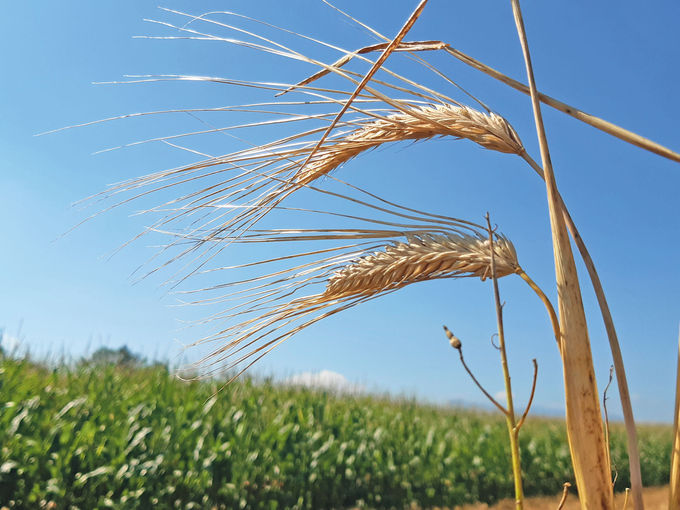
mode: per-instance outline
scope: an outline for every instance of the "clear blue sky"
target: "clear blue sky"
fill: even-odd
[[[108,258],[110,253],[149,223],[144,217],[130,216],[135,206],[99,216],[62,238],[58,236],[96,210],[75,208],[71,204],[118,181],[191,161],[194,157],[158,143],[94,155],[97,150],[145,139],[200,129],[203,124],[188,115],[124,120],[37,137],[35,133],[112,116],[157,109],[213,107],[272,100],[270,93],[214,84],[164,83],[129,85],[93,85],[137,74],[188,74],[291,83],[314,71],[313,67],[217,42],[135,39],[133,35],[177,35],[173,30],[142,21],[145,17],[179,24],[183,20],[146,0],[39,2],[5,4],[1,22],[2,74],[0,81],[0,232],[0,327],[36,354],[79,356],[100,346],[126,346],[153,359],[196,359],[199,350],[181,351],[181,345],[193,341],[201,332],[183,329],[178,321],[199,318],[198,310],[170,306],[177,300],[162,287],[162,275],[133,285],[128,275],[155,252],[145,239]],[[638,419],[648,421],[672,421],[679,313],[680,165],[628,145],[553,110],[544,111],[559,186],[599,268],[619,332]],[[483,403],[481,396],[462,371],[440,328],[445,322],[465,343],[466,358],[493,394],[502,388],[496,353],[488,341],[496,329],[489,282],[448,280],[418,284],[330,318],[292,338],[259,364],[254,372],[284,377],[303,372],[334,371],[369,389],[416,396],[429,401]],[[680,151],[678,79],[680,3],[660,0],[645,3],[622,1],[615,7],[590,3],[525,2],[524,11],[540,90],[634,131]],[[515,244],[523,267],[554,297],[554,269],[543,185],[518,158],[490,153],[469,142],[431,142],[387,147],[350,162],[337,175],[399,202],[429,211],[480,221],[486,210]],[[432,0],[407,39],[441,39],[523,82],[523,64],[508,2],[455,2]],[[518,278],[501,280],[514,382],[519,401],[528,395],[531,357],[539,360],[538,410],[557,411],[563,408],[559,357],[541,306]],[[193,13],[230,9],[351,49],[375,43],[371,36],[318,1],[166,1],[160,5]],[[528,98],[447,57],[433,54],[426,57],[513,123],[530,152],[539,159]],[[337,4],[385,34],[394,35],[417,2],[342,2]],[[603,388],[611,362],[605,332],[585,272],[580,271],[597,372]],[[459,100],[465,97],[427,71],[396,57],[388,65]],[[329,62],[338,55],[283,34],[280,39]],[[204,142],[223,154],[243,147],[224,137]],[[225,113],[208,119],[222,126],[244,121],[237,114]],[[250,130],[239,135],[252,141],[259,136]],[[612,397],[612,415],[620,414]]]

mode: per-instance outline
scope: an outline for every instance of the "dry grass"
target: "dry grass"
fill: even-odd
[[[646,510],[666,510],[668,503],[668,486],[660,487],[648,487],[643,489],[643,497]],[[525,498],[524,505],[525,510],[556,510],[561,496],[561,494],[553,497],[537,497]],[[507,498],[493,505],[481,504],[473,504],[456,507],[457,510],[514,510],[515,504],[513,499]],[[563,508],[565,510],[580,510],[581,508],[577,495],[571,492]],[[616,493],[614,500],[614,508],[623,510],[624,493]],[[628,504],[628,509],[632,509],[632,503],[629,497]]]

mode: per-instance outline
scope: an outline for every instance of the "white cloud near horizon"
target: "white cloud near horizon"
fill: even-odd
[[[303,372],[292,376],[283,381],[287,384],[312,388],[331,390],[346,393],[359,393],[365,391],[362,385],[351,383],[346,377],[339,373],[328,370],[322,370],[318,372]]]
[[[505,390],[500,390],[493,394],[494,399],[501,403],[506,404],[507,402],[506,394]]]
[[[6,355],[16,354],[19,349],[21,345],[20,339],[1,330],[0,331],[0,346]]]

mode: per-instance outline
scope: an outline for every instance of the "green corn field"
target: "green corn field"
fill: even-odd
[[[512,495],[513,484],[505,424],[500,416],[457,409],[420,405],[413,401],[364,396],[348,396],[284,386],[243,378],[225,388],[217,381],[181,382],[162,366],[77,365],[53,367],[29,361],[5,359],[0,362],[0,505],[12,508],[242,508],[265,509],[290,508],[390,508],[448,506],[475,501],[490,502]],[[530,416],[521,443],[526,494],[556,494],[565,481],[573,481],[563,423]],[[662,426],[641,427],[642,470],[646,485],[667,484],[670,467],[671,428]],[[618,469],[615,488],[622,491],[629,482],[623,430],[612,424],[612,464]]]

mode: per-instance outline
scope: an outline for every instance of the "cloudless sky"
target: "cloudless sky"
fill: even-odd
[[[139,35],[176,36],[178,31],[143,21],[148,18],[180,25],[184,18],[157,8],[158,1],[137,0],[52,2],[7,2],[1,22],[2,74],[0,81],[0,327],[5,328],[5,344],[15,342],[39,355],[78,357],[99,347],[124,345],[148,357],[178,362],[198,359],[201,348],[181,349],[202,334],[178,322],[201,318],[202,310],[173,306],[177,301],[157,274],[136,283],[131,273],[156,252],[146,238],[108,256],[150,222],[133,205],[98,216],[60,238],[62,234],[99,209],[71,205],[114,182],[195,161],[198,157],[157,142],[94,155],[96,151],[150,138],[203,129],[202,119],[223,126],[247,121],[231,111],[207,117],[178,115],[116,121],[35,137],[36,133],[122,114],[163,109],[216,107],[272,100],[272,93],[227,85],[165,82],[128,85],[92,84],[124,80],[125,75],[170,74],[204,75],[255,81],[296,82],[316,70],[311,66],[221,42],[132,38]],[[641,421],[672,421],[680,305],[680,222],[678,212],[680,165],[631,146],[546,107],[544,112],[558,185],[598,267],[618,330],[637,417]],[[485,404],[478,391],[463,372],[440,327],[446,323],[464,342],[466,359],[493,394],[503,389],[498,360],[490,340],[496,328],[490,283],[476,280],[444,280],[414,285],[322,321],[284,343],[255,367],[254,373],[284,378],[303,372],[333,371],[370,390],[415,396],[426,401]],[[524,2],[525,19],[539,88],[545,93],[637,132],[675,150],[680,150],[678,79],[680,3],[670,0],[640,3],[625,0],[612,6],[590,2]],[[521,264],[555,301],[554,268],[544,185],[519,158],[486,151],[468,141],[434,141],[385,147],[355,159],[337,172],[337,176],[404,205],[481,222],[486,210],[516,246]],[[509,2],[431,0],[407,40],[441,40],[524,82],[524,69]],[[540,364],[536,410],[557,413],[563,409],[561,364],[542,305],[517,277],[501,279],[513,381],[519,401],[524,403],[530,386],[532,357]],[[319,1],[166,1],[160,5],[194,14],[220,10],[237,11],[352,50],[376,42],[371,35]],[[532,155],[539,159],[529,99],[441,53],[425,57],[512,122]],[[390,2],[338,2],[339,6],[386,35],[393,36],[418,2],[401,0]],[[605,386],[611,361],[606,336],[587,275],[579,264],[600,391]],[[461,101],[470,101],[449,83],[398,55],[387,66]],[[277,40],[331,63],[339,54],[280,32]],[[192,142],[225,154],[244,146],[225,136]],[[255,143],[282,136],[274,130],[246,130],[237,135]],[[277,32],[227,16],[223,19],[271,35]],[[612,397],[611,414],[620,415],[617,398]]]

